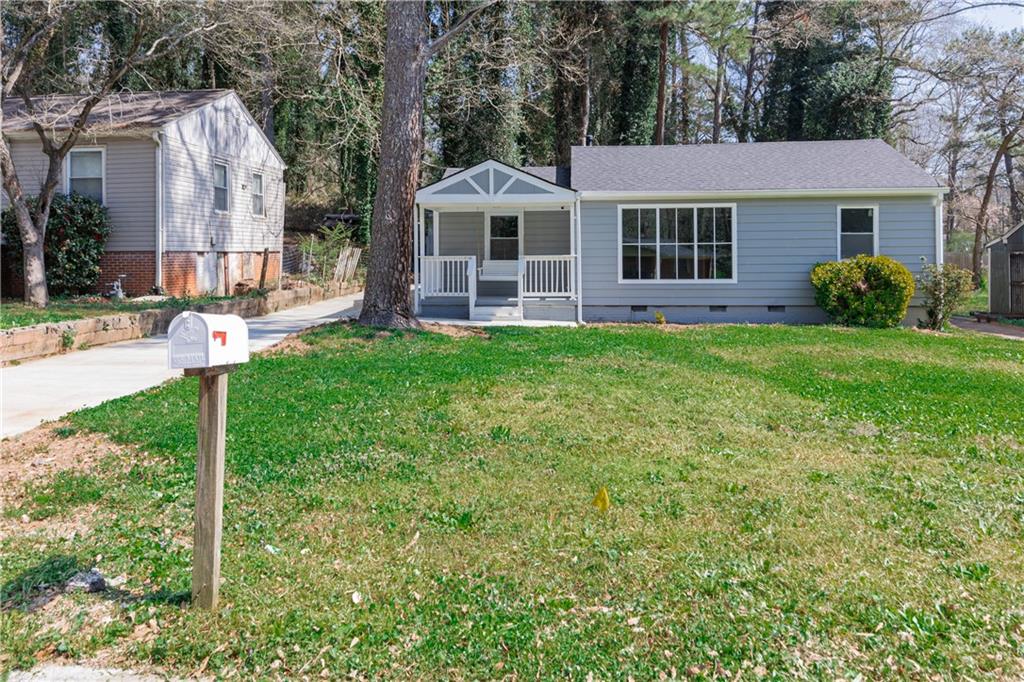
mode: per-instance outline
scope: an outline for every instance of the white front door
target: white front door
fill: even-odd
[[[518,275],[518,262],[523,252],[522,230],[523,226],[523,217],[521,212],[494,212],[485,213],[485,251],[480,278],[486,280],[515,280]]]

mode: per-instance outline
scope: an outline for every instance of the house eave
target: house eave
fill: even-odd
[[[783,189],[759,190],[734,190],[691,192],[679,191],[605,191],[585,190],[578,192],[582,200],[609,201],[737,199],[805,198],[838,198],[870,196],[875,197],[893,197],[916,196],[940,197],[949,191],[947,187],[910,187],[908,188],[878,188],[808,189],[789,190]]]
[[[126,127],[116,129],[86,128],[79,134],[80,138],[90,139],[107,138],[151,138],[153,134],[163,130],[159,125],[158,126]],[[3,132],[3,136],[13,141],[38,141],[39,137],[35,130],[18,129]],[[58,134],[65,133],[66,129],[47,129],[47,133]]]

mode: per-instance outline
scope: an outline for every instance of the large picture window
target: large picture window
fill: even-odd
[[[735,207],[718,205],[699,206],[689,205],[667,205],[663,206],[620,206],[620,246],[621,280],[626,281],[658,280],[679,281],[735,281],[734,237],[735,233]]]
[[[838,206],[839,241],[838,250],[839,260],[852,258],[858,255],[877,255],[878,234],[877,230],[878,210],[877,206]]]
[[[104,153],[102,149],[72,149],[69,154],[67,165],[67,189],[69,194],[76,193],[93,199],[104,204]]]

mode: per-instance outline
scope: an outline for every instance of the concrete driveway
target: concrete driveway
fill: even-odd
[[[182,375],[182,371],[167,369],[166,334],[144,339],[123,342],[33,361],[0,370],[0,398],[0,437],[13,436],[36,427],[42,422],[59,418],[69,412],[158,385],[168,379]],[[247,320],[251,352],[272,346],[289,334],[343,317],[357,315],[362,298],[362,292]]]

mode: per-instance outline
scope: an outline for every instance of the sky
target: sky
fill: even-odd
[[[976,22],[1000,31],[1008,31],[1015,28],[1024,29],[1024,2],[1019,6],[997,6],[981,7],[963,12],[960,16],[969,21]]]

